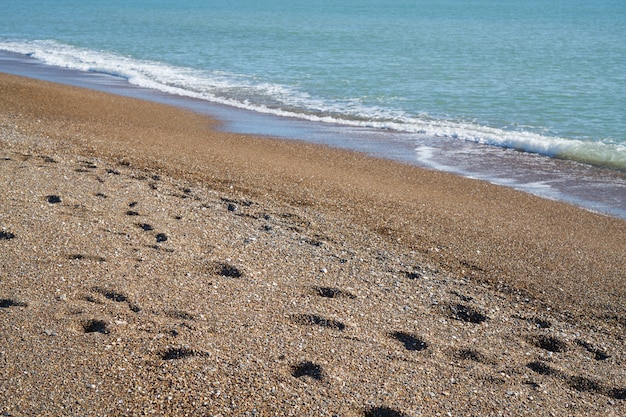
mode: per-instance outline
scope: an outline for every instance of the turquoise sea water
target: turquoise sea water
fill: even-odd
[[[264,113],[350,128],[366,128],[370,134],[399,133],[416,159],[427,159],[431,147],[419,142],[426,138],[454,147],[456,143],[473,143],[492,147],[513,149],[626,172],[626,3],[622,0],[524,0],[411,0],[382,1],[370,0],[227,0],[113,0],[109,1],[41,0],[2,0],[0,19],[0,50],[25,54],[47,65],[120,76],[135,85]]]

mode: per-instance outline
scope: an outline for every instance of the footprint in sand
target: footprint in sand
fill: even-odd
[[[376,407],[367,409],[364,413],[364,417],[407,417],[406,414],[390,408],[385,406],[381,407]]]
[[[7,240],[14,239],[16,235],[10,232],[0,231],[0,240]]]
[[[82,327],[85,333],[94,333],[109,334],[108,324],[102,320],[92,319],[86,321],[82,323]]]
[[[412,351],[421,351],[427,348],[428,344],[420,338],[414,335],[408,333],[396,331],[390,334],[390,338],[391,337],[397,340],[402,343],[407,350]]]
[[[51,204],[57,204],[62,202],[62,200],[60,196],[56,195],[48,195],[47,197],[46,195],[47,202]]]
[[[104,257],[92,255],[77,254],[73,254],[68,256],[69,261],[70,260],[84,260],[100,262],[105,262],[106,260]]]
[[[454,357],[461,360],[468,360],[479,363],[486,364],[496,364],[495,360],[490,359],[482,353],[477,350],[468,348],[466,349],[461,349],[453,353]]]
[[[197,318],[192,314],[188,313],[184,311],[176,310],[167,310],[169,311],[165,311],[165,313],[168,317],[176,319],[185,320],[194,320]]]
[[[212,271],[215,275],[219,275],[224,277],[233,278],[241,278],[244,274],[240,269],[234,266],[227,263],[221,262],[216,262],[211,267]]]
[[[317,315],[307,314],[301,314],[293,316],[293,320],[296,324],[305,325],[315,325],[341,331],[345,329],[345,324],[336,320],[328,319],[322,317]]]
[[[121,293],[114,291],[96,287],[93,291],[102,295],[109,300],[116,302],[122,302],[127,303],[130,310],[136,313],[140,312],[141,308],[136,304],[130,301],[127,296]]]
[[[318,381],[322,381],[325,377],[325,373],[322,367],[319,365],[309,361],[305,361],[298,364],[292,367],[292,374],[295,378],[308,377],[312,378]]]
[[[136,225],[142,229],[142,230],[146,231],[150,231],[154,230],[154,227],[152,225],[145,223],[139,223]]]
[[[356,296],[348,292],[345,292],[337,288],[329,287],[313,287],[313,289],[317,295],[326,298],[343,298],[356,299]]]
[[[186,347],[173,347],[163,350],[159,355],[162,360],[177,360],[186,358],[191,357],[209,357],[210,353],[208,352],[200,351]]]
[[[0,308],[21,307],[26,307],[27,305],[26,303],[13,300],[14,299],[0,299]]]
[[[594,394],[602,395],[619,400],[626,400],[626,388],[613,388],[604,386],[600,381],[584,376],[569,375],[550,366],[540,361],[535,361],[527,364],[526,367],[541,375],[553,377],[563,381],[572,389],[582,392],[588,392]]]
[[[586,341],[584,341],[580,339],[576,339],[576,341],[575,341],[578,345],[582,347],[590,353],[594,354],[594,359],[596,360],[603,361],[611,357],[610,356],[604,351],[593,346],[593,345]]]
[[[533,344],[538,347],[545,350],[556,353],[559,353],[567,351],[567,344],[556,337],[543,335],[538,336],[530,339]]]
[[[453,304],[448,306],[448,313],[449,317],[457,320],[466,322],[470,323],[479,324],[487,320],[489,318],[472,307],[461,304]]]

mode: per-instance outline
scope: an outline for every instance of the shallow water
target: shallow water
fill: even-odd
[[[0,49],[27,54],[46,64],[125,77],[131,84],[261,112],[319,122],[411,134],[403,137],[420,148],[424,137],[492,145],[626,170],[626,115],[624,109],[626,54],[626,3],[622,1],[554,0],[503,1],[477,0],[470,3],[458,0],[399,0],[391,3],[372,0],[330,1],[208,0],[147,0],[95,2],[24,0],[3,0],[0,18]]]
[[[0,53],[0,71],[56,82],[79,86],[121,95],[140,98],[178,106],[217,118],[223,121],[222,129],[230,131],[300,140],[364,152],[372,156],[390,159],[419,166],[451,172],[500,184],[547,198],[568,202],[590,210],[626,219],[626,174],[618,171],[594,167],[589,165],[496,147],[455,140],[429,137],[424,134],[417,142],[414,134],[384,131],[375,128],[349,127],[339,124],[321,123],[290,117],[275,116],[214,103],[205,100],[165,93],[159,90],[134,86],[123,78],[105,74],[60,68],[44,65],[30,57],[13,53]]]

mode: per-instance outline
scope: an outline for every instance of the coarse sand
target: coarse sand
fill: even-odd
[[[217,132],[217,121],[173,107],[7,75],[0,75],[0,411],[5,416],[367,416],[626,415],[626,222],[487,183],[300,142]]]

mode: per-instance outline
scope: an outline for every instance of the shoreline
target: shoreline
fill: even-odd
[[[113,397],[124,401],[106,406],[111,414],[136,414],[150,408],[164,415],[207,412],[240,415],[255,409],[263,415],[296,413],[302,415],[363,415],[389,406],[406,415],[449,411],[488,414],[501,410],[572,414],[571,403],[579,413],[624,413],[624,357],[626,221],[488,183],[313,144],[221,132],[209,118],[160,104],[1,74],[0,130],[3,201],[0,293],[4,331],[10,343],[1,356],[6,413],[27,413],[48,405],[59,412],[59,400],[33,390],[38,372],[50,375],[39,380],[72,395],[67,409],[93,414]],[[41,360],[56,354],[70,358],[72,381],[63,378],[60,359]],[[140,380],[145,390],[126,390],[129,378]],[[588,360],[593,351],[610,357]],[[45,199],[58,194],[60,205]]]
[[[106,74],[78,71],[44,65],[29,57],[0,51],[0,62],[3,71],[18,75],[162,103],[193,111],[222,121],[221,129],[230,132],[304,141],[342,149],[355,150],[377,158],[382,158],[486,181],[557,201],[562,201],[596,212],[626,220],[626,194],[622,193],[626,186],[626,173],[514,150],[442,138],[418,138],[417,136],[365,128],[353,128],[269,115],[200,100],[135,86],[118,77]]]

